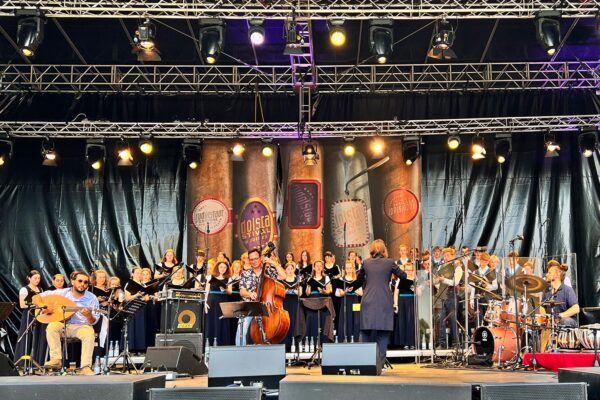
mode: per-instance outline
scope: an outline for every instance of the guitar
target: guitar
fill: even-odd
[[[87,308],[91,311],[103,314],[107,314],[105,311],[100,309],[87,307],[78,307],[73,301],[63,296],[57,295],[49,295],[42,297],[38,295],[33,297],[32,301],[37,306],[43,306],[44,308],[39,310],[36,316],[36,320],[41,323],[46,324],[53,322],[60,322],[71,317],[75,313],[85,308]]]

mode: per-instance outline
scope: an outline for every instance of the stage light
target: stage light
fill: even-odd
[[[209,64],[215,64],[223,48],[224,40],[224,24],[223,20],[214,18],[200,19],[200,32],[199,37],[201,54],[205,62]]]
[[[451,48],[455,39],[455,31],[451,23],[443,19],[437,22],[435,28],[431,43],[431,47],[427,55],[428,58],[442,60],[449,60],[457,58],[455,53]]]
[[[153,147],[153,143],[149,138],[147,139],[142,139],[139,144],[139,148],[142,153],[146,155],[148,155],[152,154],[154,149]]]
[[[42,165],[44,166],[57,167],[57,163],[58,155],[54,147],[54,143],[49,139],[45,139],[42,143],[41,153],[42,157]]]
[[[536,14],[534,22],[537,40],[547,53],[550,56],[554,55],[561,41],[560,20],[561,16],[561,12],[556,10],[548,10],[546,11],[541,11]]]
[[[593,127],[582,129],[582,130],[578,138],[579,147],[582,155],[587,158],[591,157],[593,155],[594,151],[598,149],[598,140],[597,135],[598,133],[597,128]]]
[[[405,164],[409,166],[413,164],[417,160],[420,155],[420,138],[415,136],[410,136],[412,137],[407,137],[403,138],[402,143],[402,153]]]
[[[495,143],[495,153],[496,159],[498,163],[503,164],[509,157],[511,153],[512,147],[512,141],[510,136],[505,136],[497,135]]]
[[[200,165],[202,158],[202,141],[194,139],[185,139],[182,144],[182,148],[183,158],[190,169],[196,169]]]
[[[34,56],[37,49],[42,42],[44,37],[44,29],[45,19],[39,15],[24,15],[18,21],[16,41],[19,48],[25,57],[30,57]]]
[[[271,138],[264,138],[260,140],[263,142],[262,150],[261,148],[261,153],[265,158],[269,158],[273,156],[274,152],[274,147],[272,143],[273,139]]]
[[[355,154],[356,153],[356,149],[354,143],[354,138],[344,138],[345,146],[344,144],[343,152],[344,156],[348,158],[352,158]]]
[[[86,158],[90,166],[95,170],[101,169],[104,163],[106,155],[106,147],[101,139],[89,139],[86,144]]]
[[[545,157],[548,158],[555,157],[559,156],[560,146],[556,140],[555,135],[550,132],[547,132],[544,136],[544,142],[546,150],[546,152]]]
[[[11,140],[7,139],[0,139],[0,167],[6,164],[11,157],[12,157],[13,147],[13,143]]]
[[[284,35],[286,43],[284,50],[284,55],[297,55],[304,54],[304,49],[302,48],[304,41],[302,37],[298,32],[296,26],[296,22],[293,16],[292,19],[285,22],[284,29]]]
[[[305,166],[311,166],[316,165],[318,160],[319,160],[319,156],[315,147],[309,142],[303,145],[302,154]]]
[[[235,143],[231,150],[232,155],[231,160],[234,161],[244,161],[243,155],[245,151],[245,147],[243,144],[239,143]]]
[[[472,140],[472,144],[471,148],[472,154],[472,159],[475,160],[479,160],[485,158],[486,154],[486,152],[484,138],[479,136],[475,136]]]
[[[328,21],[329,35],[329,39],[331,44],[335,47],[339,47],[343,46],[346,42],[347,36],[346,30],[343,25],[345,21],[337,19]]]
[[[266,36],[265,29],[263,26],[263,19],[253,19],[249,21],[250,25],[248,33],[250,42],[254,45],[258,46],[262,45],[265,41]]]
[[[134,35],[133,41],[136,45],[145,50],[154,50],[156,46],[156,26],[147,18],[143,23],[139,25]]]
[[[117,152],[119,160],[117,164],[119,166],[133,166],[133,157],[131,149],[128,143],[123,140],[121,140],[117,146]]]
[[[384,155],[385,148],[385,144],[383,140],[380,138],[375,138],[371,141],[370,146],[370,148],[372,155],[373,158],[382,158]]]
[[[377,63],[382,64],[386,63],[393,50],[393,21],[391,20],[379,19],[381,20],[371,20],[369,30],[369,38],[371,54],[375,57]]]
[[[461,142],[461,141],[458,135],[452,135],[448,138],[447,142],[448,148],[451,150],[456,150],[459,146]]]

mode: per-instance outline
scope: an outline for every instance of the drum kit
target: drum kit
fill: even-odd
[[[546,281],[534,275],[519,275],[506,280],[507,290],[513,294],[515,290],[519,295],[516,303],[513,297],[503,299],[495,293],[489,299],[484,317],[487,326],[480,326],[474,331],[472,349],[475,354],[483,356],[491,356],[492,361],[500,366],[504,363],[517,361],[519,353],[518,346],[527,351],[553,351],[557,349],[576,349],[583,345],[583,341],[593,348],[595,335],[590,329],[570,329],[558,328],[552,312],[546,315],[539,312],[540,305],[549,311],[562,302],[551,301],[543,302],[529,311],[530,301],[524,303],[524,299],[530,299],[530,295],[542,292],[549,285]],[[491,293],[480,286],[474,279],[471,286],[487,294]],[[600,347],[600,335],[596,341],[596,347]]]

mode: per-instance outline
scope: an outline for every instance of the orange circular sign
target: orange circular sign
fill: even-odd
[[[400,224],[406,224],[410,222],[418,215],[419,209],[419,201],[415,194],[407,189],[401,188],[399,189],[394,189],[387,194],[384,201],[384,211],[387,217],[395,223]]]

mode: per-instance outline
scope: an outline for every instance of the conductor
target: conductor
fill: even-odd
[[[388,251],[382,239],[372,241],[369,250],[371,257],[364,261],[363,268],[359,271],[358,278],[366,282],[364,293],[361,304],[360,323],[360,342],[377,342],[381,364],[384,365],[391,331],[393,330],[393,299],[389,284],[390,276],[393,274],[403,281],[407,278],[406,273],[399,268],[392,259],[388,258]]]

